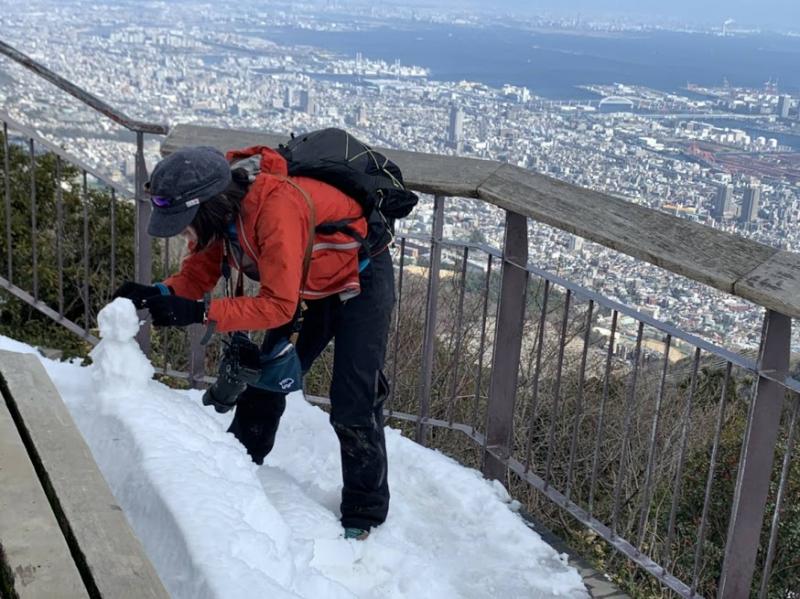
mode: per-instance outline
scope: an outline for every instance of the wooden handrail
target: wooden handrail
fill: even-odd
[[[403,172],[407,186],[416,191],[446,196],[476,198],[597,243],[672,272],[795,318],[800,318],[800,254],[784,251],[729,233],[649,208],[600,192],[584,188],[524,169],[494,161],[376,148],[396,162]],[[223,150],[261,144],[273,147],[287,140],[287,135],[247,130],[237,130],[185,124],[174,126],[161,145],[162,154],[167,155],[181,147],[193,145],[209,145]]]

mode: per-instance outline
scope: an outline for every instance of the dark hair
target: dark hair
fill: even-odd
[[[229,224],[234,222],[241,210],[241,203],[249,189],[249,181],[246,173],[241,169],[235,169],[232,173],[232,181],[225,191],[200,204],[198,211],[191,223],[197,235],[197,242],[194,251],[200,251],[206,248],[216,239],[225,233]]]

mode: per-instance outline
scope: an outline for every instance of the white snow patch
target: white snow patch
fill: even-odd
[[[435,451],[421,447],[386,427],[391,503],[388,520],[363,542],[344,540],[338,519],[341,485],[339,446],[325,412],[305,402],[300,392],[289,397],[274,450],[261,468],[253,464],[236,438],[225,432],[231,416],[221,416],[201,406],[199,391],[178,391],[152,380],[153,368],[134,341],[139,323],[132,302],[118,298],[99,313],[101,343],[90,353],[94,363],[88,367],[39,357],[63,397],[110,486],[173,598],[296,598],[369,599],[589,597],[578,574],[515,513],[519,506],[499,483],[485,481],[480,474]],[[0,336],[0,349],[36,354],[31,347]]]

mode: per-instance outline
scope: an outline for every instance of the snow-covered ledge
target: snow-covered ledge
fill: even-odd
[[[121,599],[167,599],[167,593],[93,458],[90,450],[42,365],[24,346],[25,353],[0,352],[0,373],[3,396],[0,400],[2,446],[0,452],[0,540],[7,558],[13,561],[6,591],[15,597],[113,597]],[[2,342],[4,349],[19,349]]]
[[[300,394],[290,397],[275,447],[261,468],[252,463],[239,443],[225,431],[230,416],[220,416],[201,405],[199,391],[175,391],[152,379],[153,369],[133,339],[139,325],[132,303],[119,298],[99,314],[101,342],[92,353],[93,364],[89,367],[41,359],[87,441],[116,498],[172,597],[193,598],[381,598],[588,597],[577,571],[525,524],[503,486],[439,453],[419,446],[387,427],[387,443],[392,501],[388,520],[364,541],[343,540],[339,520],[341,477],[338,443],[325,412],[305,402]],[[0,348],[36,351],[7,339],[0,339]]]

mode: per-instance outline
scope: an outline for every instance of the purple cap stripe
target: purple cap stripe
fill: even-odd
[[[151,196],[151,200],[154,205],[158,207],[167,207],[172,203],[172,199],[167,197],[159,196]]]

